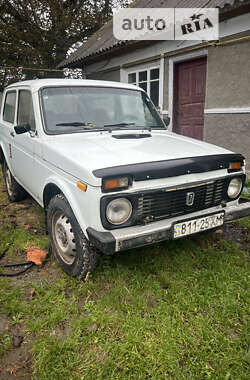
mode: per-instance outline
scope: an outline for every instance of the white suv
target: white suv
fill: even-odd
[[[175,134],[169,131],[145,92],[140,87],[114,82],[79,80],[60,80],[48,79],[22,82],[11,85],[4,90],[0,120],[0,156],[9,199],[13,201],[23,200],[27,191],[45,209],[47,228],[50,236],[52,249],[63,270],[72,276],[80,278],[92,271],[96,263],[99,251],[108,254],[168,239],[175,239],[205,230],[217,228],[227,221],[250,215],[250,203],[238,200],[245,180],[244,160],[243,156],[213,145]]]

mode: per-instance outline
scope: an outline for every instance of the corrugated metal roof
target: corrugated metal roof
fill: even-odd
[[[113,22],[111,20],[107,23],[92,36],[75,52],[71,54],[69,58],[60,63],[58,67],[69,67],[77,64],[77,62],[83,61],[89,57],[101,54],[118,47],[121,45],[133,44],[137,41],[118,41],[113,35]],[[245,2],[248,3],[248,0],[135,0],[131,6],[137,8],[204,8],[202,7],[211,8],[217,7],[222,10],[227,9],[241,5]]]

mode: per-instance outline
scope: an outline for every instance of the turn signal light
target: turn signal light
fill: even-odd
[[[105,191],[109,191],[113,190],[122,189],[128,188],[129,184],[129,178],[127,177],[123,177],[119,178],[115,178],[106,180],[104,180],[103,184],[103,188]]]
[[[240,162],[233,162],[229,164],[229,171],[234,171],[241,170],[242,164],[242,162],[238,161]]]
[[[77,182],[77,187],[81,190],[85,192],[87,191],[87,185],[85,184],[80,181]]]

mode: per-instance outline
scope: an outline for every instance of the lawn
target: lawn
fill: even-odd
[[[0,379],[72,380],[81,379],[179,379],[238,379],[248,379],[250,358],[249,341],[249,285],[250,217],[228,226],[223,234],[212,233],[172,242],[167,242],[121,253],[113,257],[103,257],[96,272],[90,275],[86,282],[73,280],[63,273],[51,257],[41,269],[35,267],[24,275],[14,278],[0,278]],[[49,243],[44,231],[43,212],[30,198],[19,204],[9,204],[5,193],[0,191],[0,253],[13,241],[3,261],[23,261],[28,246],[36,245],[48,250]],[[0,176],[0,190],[3,190],[3,180]]]

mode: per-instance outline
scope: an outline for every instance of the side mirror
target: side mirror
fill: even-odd
[[[25,132],[30,132],[31,130],[31,126],[28,124],[21,124],[23,125],[18,125],[14,127],[14,129],[16,133],[16,134],[20,135],[19,134],[27,133]]]
[[[171,121],[170,117],[167,116],[163,118],[163,120],[166,126],[168,126],[170,123],[170,119]]]

